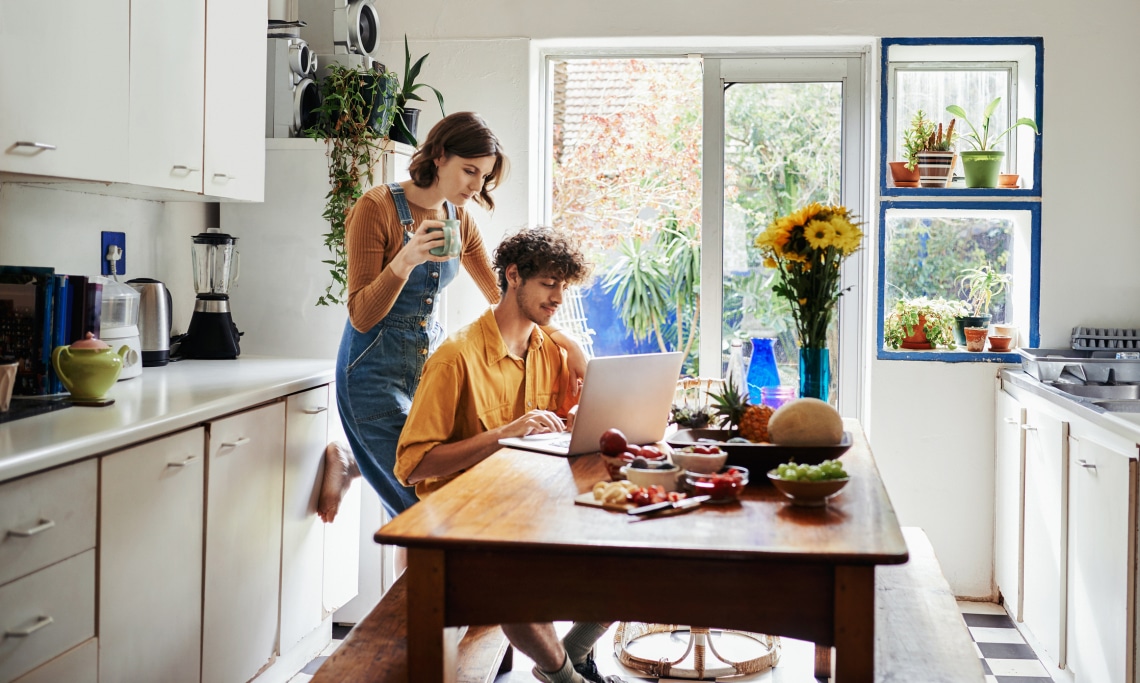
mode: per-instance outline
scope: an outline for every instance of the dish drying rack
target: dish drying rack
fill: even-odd
[[[1071,347],[1075,350],[1133,350],[1140,351],[1140,329],[1106,328],[1095,328],[1078,326],[1073,328],[1071,338]]]

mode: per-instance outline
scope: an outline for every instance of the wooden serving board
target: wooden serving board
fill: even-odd
[[[575,496],[574,503],[577,505],[592,507],[624,512],[635,506],[631,503],[627,502],[618,504],[612,503],[605,503],[594,498],[593,492],[589,491]]]

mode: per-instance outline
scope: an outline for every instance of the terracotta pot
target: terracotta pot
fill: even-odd
[[[993,335],[988,337],[990,351],[999,352],[1005,352],[1009,351],[1013,343],[1013,337],[1002,335]]]
[[[968,327],[964,331],[965,331],[967,351],[974,352],[980,352],[984,350],[988,332],[988,328]]]
[[[933,348],[927,339],[924,327],[925,325],[925,316],[920,314],[918,318],[918,323],[914,328],[914,334],[904,338],[900,345],[901,348],[915,350],[928,350]]]
[[[998,180],[999,187],[1006,188],[1017,188],[1019,176],[1018,174],[999,174],[999,182]]]
[[[917,164],[913,170],[907,168],[907,162],[901,161],[888,162],[894,186],[899,187],[917,187],[920,179],[920,176]]]

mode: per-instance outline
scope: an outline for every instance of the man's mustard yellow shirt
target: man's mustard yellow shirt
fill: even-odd
[[[504,425],[535,409],[550,410],[564,417],[578,399],[569,392],[569,373],[565,351],[555,344],[536,326],[531,336],[525,360],[511,354],[502,338],[492,309],[488,309],[480,318],[445,341],[427,361],[397,447],[395,475],[406,486],[408,478],[429,451],[439,444],[457,442]],[[456,477],[458,473],[449,477],[429,479],[416,484],[417,495],[422,498]]]

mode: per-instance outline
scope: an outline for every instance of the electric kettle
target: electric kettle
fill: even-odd
[[[148,278],[135,278],[126,283],[140,293],[139,324],[142,352],[142,363],[144,367],[164,366],[168,364],[170,353],[170,337],[172,318],[172,296],[163,282]]]

